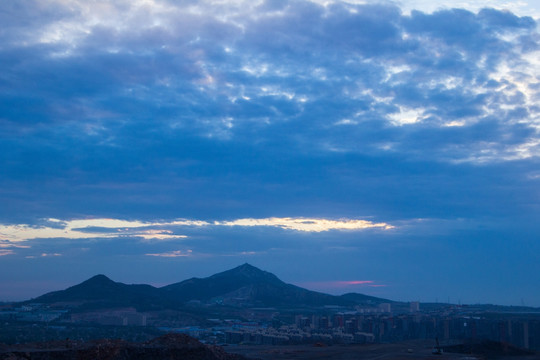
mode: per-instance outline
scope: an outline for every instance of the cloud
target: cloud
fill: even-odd
[[[413,10],[421,10],[427,13],[432,13],[442,9],[446,9],[450,7],[455,8],[465,8],[471,11],[477,12],[487,8],[492,8],[503,13],[508,13],[519,14],[522,16],[531,16],[536,18],[540,15],[539,10],[532,1],[520,1],[510,2],[503,0],[485,0],[463,1],[456,0],[451,3],[443,0],[408,0],[400,2],[405,13],[409,13]]]
[[[355,280],[353,281],[340,281],[335,283],[338,285],[344,285],[342,286],[351,285],[370,285],[374,283],[373,281],[369,280]]]
[[[179,250],[175,250],[175,251],[166,252],[162,253],[149,253],[145,254],[146,256],[161,257],[171,258],[180,257],[187,257],[192,256],[192,250],[183,251]]]
[[[169,230],[161,229],[151,229],[152,226],[158,227],[166,225],[192,224],[189,222],[179,221],[168,223],[147,223],[139,221],[131,221],[115,219],[96,219],[74,220],[65,221],[56,219],[48,219],[48,222],[57,226],[34,226],[26,224],[6,225],[0,225],[0,236],[7,238],[11,242],[24,241],[37,238],[43,239],[50,238],[84,239],[101,238],[136,237],[146,239],[156,239],[160,240],[181,239],[187,237],[184,235],[178,235]]]
[[[421,156],[445,161],[474,161],[485,149],[493,154],[482,161],[512,161],[520,146],[538,138],[536,127],[539,111],[534,109],[536,91],[530,87],[537,82],[538,33],[533,19],[494,9],[484,9],[476,13],[461,9],[441,10],[431,13],[414,11],[407,15],[394,5],[332,2],[325,5],[308,1],[286,2],[288,6],[269,7],[258,3],[217,4],[203,1],[196,4],[150,1],[85,4],[74,2],[56,17],[43,16],[44,21],[11,28],[12,32],[24,34],[19,43],[10,42],[1,52],[10,77],[5,79],[10,91],[0,101],[30,106],[8,106],[4,119],[18,131],[26,130],[37,139],[42,135],[80,144],[86,147],[106,147],[124,159],[127,146],[141,134],[155,134],[138,145],[144,151],[189,133],[219,141],[267,142],[276,140],[276,134],[284,134],[281,143],[289,142],[321,153],[335,147],[319,145],[339,143],[341,151],[368,154],[388,151],[379,142],[394,143],[393,151],[416,158],[415,140],[427,128],[444,138],[446,124],[462,124],[462,132],[468,132],[475,123],[489,119],[495,128],[525,126],[535,132],[511,144],[506,142],[502,128],[490,147],[482,136],[459,145],[460,151],[450,151],[455,145],[453,138],[430,144]],[[328,131],[328,125],[348,118],[349,131]],[[538,157],[537,148],[531,148],[523,158]],[[30,7],[12,9],[17,14],[28,14]],[[409,123],[408,129],[394,131],[391,127]],[[381,124],[377,129],[366,125],[372,121]],[[304,136],[313,140],[310,145],[303,142]],[[63,2],[52,2],[55,7],[62,8]]]
[[[30,246],[26,245],[24,245],[7,240],[1,240],[0,238],[0,249],[13,248],[30,248]]]
[[[336,220],[309,218],[278,218],[256,219],[240,219],[232,221],[218,222],[214,223],[217,225],[232,226],[242,226],[246,227],[259,226],[266,226],[283,228],[284,229],[305,232],[321,232],[333,230],[361,230],[373,228],[377,228],[385,230],[393,229],[394,226],[384,223],[375,223],[365,220]]]
[[[42,253],[38,256],[34,255],[31,255],[25,256],[25,258],[30,259],[40,258],[53,257],[58,257],[63,256],[62,254],[58,253]]]
[[[62,256],[62,254],[58,253],[43,253],[39,256],[44,257],[51,257]]]
[[[216,227],[227,226],[251,227],[255,226],[274,227],[290,230],[305,232],[321,232],[333,230],[351,230],[355,231],[373,228],[387,230],[394,228],[392,225],[384,223],[374,223],[370,221],[352,219],[336,220],[309,218],[293,218],[239,219],[231,221],[218,221],[210,222],[199,220],[180,219],[171,221],[147,222],[138,220],[104,219],[89,219],[64,220],[54,219],[47,219],[43,224],[50,224],[54,226],[34,226],[26,224],[6,225],[0,225],[0,236],[9,239],[3,243],[8,244],[35,239],[59,238],[76,239],[111,238],[141,238],[147,240],[173,240],[186,239],[187,235],[180,235],[175,232],[178,228]]]
[[[232,218],[265,218],[276,215],[350,217],[355,212],[323,214],[319,211],[253,208],[255,203],[281,204],[302,199],[321,199],[311,209],[333,203],[344,172],[362,177],[361,171],[345,167],[349,161],[370,172],[399,158],[407,162],[481,165],[537,160],[539,155],[538,60],[539,36],[533,19],[494,9],[473,12],[461,9],[404,13],[399,7],[388,4],[319,3],[307,1],[283,2],[283,6],[246,2],[218,5],[203,1],[195,4],[159,1],[139,2],[98,2],[93,6],[80,2],[51,2],[59,11],[49,13],[45,7],[30,1],[21,7],[1,4],[12,17],[31,18],[22,22],[9,22],[9,37],[0,50],[1,78],[0,159],[4,175],[0,181],[5,209],[0,213],[13,224],[46,217],[70,218],[95,214],[99,217],[172,218],[180,215],[192,218],[222,218],[234,207]],[[357,194],[365,190],[351,184],[342,191],[343,203],[348,202],[344,193]],[[323,172],[330,167],[339,174],[335,179]]]

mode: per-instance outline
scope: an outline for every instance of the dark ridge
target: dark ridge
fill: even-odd
[[[160,288],[156,288],[149,285],[128,285],[111,280],[107,276],[100,274],[65,290],[48,293],[31,301],[41,303],[73,303],[81,309],[90,309],[110,307],[134,307],[139,310],[162,309],[177,309],[181,308],[190,301],[196,301],[235,306],[246,306],[269,307],[279,306],[294,307],[335,305],[348,306],[359,304],[375,304],[391,301],[360,294],[348,294],[341,296],[335,296],[305,289],[297,286],[285,283],[272,273],[260,269],[247,263],[239,266],[205,278],[193,278]]]
[[[192,300],[207,301],[213,300],[222,301],[226,304],[238,304],[256,306],[289,306],[293,307],[308,306],[339,305],[353,305],[353,301],[346,299],[301,288],[284,282],[271,273],[259,269],[247,263],[235,268],[204,278],[194,278],[161,288],[167,295],[179,302],[184,302]]]
[[[63,342],[38,343],[7,346],[0,349],[0,360],[40,360],[53,359],[76,360],[136,360],[152,360],[159,359],[182,360],[240,360],[245,359],[242,355],[229,354],[220,347],[205,345],[190,336],[182,334],[168,334],[144,343],[133,343],[121,340],[112,340],[106,339],[80,343],[67,340]]]
[[[64,290],[48,293],[32,300],[32,302],[45,303],[85,303],[87,308],[100,308],[110,306],[133,306],[137,308],[146,308],[159,301],[159,296],[158,289],[149,285],[128,285],[118,282],[114,282],[106,276],[99,274],[79,284]]]

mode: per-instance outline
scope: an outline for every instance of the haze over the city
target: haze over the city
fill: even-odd
[[[204,277],[247,262],[273,273],[286,282],[332,294],[357,292],[393,300],[540,306],[540,34],[538,28],[540,5],[535,1],[415,1],[392,2],[299,0],[172,1],[164,0],[113,1],[26,0],[0,2],[0,285],[0,301],[23,300],[70,286],[101,273],[117,281],[161,286],[193,277]]]

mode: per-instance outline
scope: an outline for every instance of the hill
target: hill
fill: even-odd
[[[104,275],[97,275],[79,284],[60,291],[51,292],[32,300],[32,302],[45,303],[68,303],[84,305],[87,308],[120,307],[133,306],[138,308],[161,302],[159,289],[152,286],[143,284],[139,285],[129,285],[113,281]]]
[[[340,306],[353,306],[359,304],[377,304],[391,301],[360,294],[348,294],[341,296],[336,296],[308,290],[294,285],[285,283],[273,274],[259,269],[247,263],[235,268],[204,278],[193,278],[159,288],[148,285],[129,285],[113,281],[104,275],[97,275],[81,283],[65,290],[52,292],[41,296],[31,301],[48,304],[55,303],[70,303],[92,308],[132,306],[138,308],[179,309],[186,303],[195,301],[208,304],[216,304],[241,307],[253,306],[258,307],[283,307],[292,308],[335,305]]]
[[[273,274],[259,269],[247,263],[233,269],[202,279],[194,278],[170,285],[162,288],[167,297],[182,301],[196,300],[203,301],[218,301],[228,305],[278,306],[294,307],[305,306],[346,305],[353,305],[354,301],[343,298],[309,290],[283,282]]]

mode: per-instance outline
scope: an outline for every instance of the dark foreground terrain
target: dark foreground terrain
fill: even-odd
[[[250,359],[267,360],[306,360],[310,359],[329,360],[380,360],[384,359],[401,360],[411,359],[456,360],[484,360],[488,359],[511,360],[531,360],[540,358],[538,354],[506,346],[493,342],[485,342],[474,345],[458,345],[447,347],[442,355],[432,355],[432,342],[421,340],[408,341],[394,344],[338,345],[328,346],[321,343],[313,345],[268,346],[262,345],[237,345],[222,347],[203,344],[196,339],[184,334],[169,334],[144,342],[130,342],[123,340],[113,340],[75,341],[69,340],[9,345],[0,345],[0,360],[158,360],[162,359],[175,360],[246,360]]]
[[[156,360],[160,359],[177,360],[244,360],[243,356],[235,354],[229,354],[220,347],[205,345],[193,338],[182,334],[168,334],[143,343],[133,343],[121,340],[100,340],[80,343],[69,340],[15,345],[4,346],[0,345],[0,360],[7,360],[124,360]]]
[[[346,345],[326,346],[322,345],[266,346],[250,346],[246,345],[232,346],[226,348],[227,352],[241,354],[251,359],[270,360],[306,360],[310,359],[325,360],[406,360],[418,359],[447,360],[486,360],[490,359],[505,360],[527,360],[540,359],[540,355],[524,351],[500,351],[496,345],[495,350],[490,346],[484,346],[474,347],[472,354],[469,347],[460,348],[457,346],[440,355],[432,355],[432,341],[415,340],[392,344]]]

